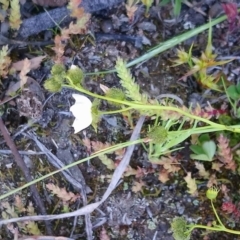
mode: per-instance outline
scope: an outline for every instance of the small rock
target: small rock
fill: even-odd
[[[101,29],[104,33],[108,33],[112,31],[113,27],[113,25],[111,21],[109,20],[105,20],[103,21],[102,21],[101,25]]]
[[[137,27],[145,31],[151,32],[156,31],[156,27],[153,23],[149,22],[143,22],[141,23],[140,23],[136,26],[139,26]]]

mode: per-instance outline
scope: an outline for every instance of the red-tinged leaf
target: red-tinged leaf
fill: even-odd
[[[29,60],[30,62],[30,69],[33,70],[39,68],[40,64],[42,61],[46,56],[37,56],[39,57],[35,57]],[[24,63],[25,60],[21,60],[21,61],[16,62],[12,64],[11,69],[14,69],[16,71],[21,71],[23,69]]]
[[[234,3],[228,2],[230,3],[224,3],[223,2],[222,7],[225,12],[225,13],[227,16],[229,23],[229,27],[231,31],[233,30],[236,25],[238,16],[237,5],[238,4]]]

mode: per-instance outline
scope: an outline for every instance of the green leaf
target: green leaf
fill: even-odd
[[[240,95],[240,83],[238,83],[235,87],[239,95]]]
[[[195,154],[199,155],[200,154],[204,154],[205,153],[201,146],[197,145],[191,145],[190,148]]]
[[[209,161],[211,161],[216,152],[216,145],[214,141],[210,140],[211,141],[207,141],[202,144],[202,148],[208,157],[209,159]]]
[[[206,161],[210,161],[213,159],[209,159],[208,155],[204,154],[198,154],[200,155],[196,154],[190,154],[190,156],[192,159]]]
[[[182,1],[180,0],[175,0],[174,5],[174,16],[179,16],[179,15],[181,11]]]
[[[161,6],[163,6],[171,2],[171,0],[163,0],[158,4]]]
[[[238,100],[240,97],[240,95],[237,90],[236,86],[232,85],[227,88],[227,93],[231,99],[232,98],[234,100]]]
[[[210,137],[209,134],[203,134],[198,138],[200,139],[198,139],[201,144],[201,146],[204,142],[209,141],[210,141]]]

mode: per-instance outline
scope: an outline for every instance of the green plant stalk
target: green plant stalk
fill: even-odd
[[[227,15],[225,15],[211,21],[211,23],[208,23],[180,35],[172,38],[158,45],[151,49],[145,54],[128,63],[127,62],[127,67],[130,67],[145,61],[155,56],[160,53],[172,48],[178,44],[204,31],[210,27],[222,22],[223,21],[227,19]],[[95,72],[93,73],[86,73],[86,75],[94,75],[111,73],[116,72],[116,69],[111,69],[113,70]],[[238,9],[238,12],[240,12],[240,9]]]
[[[199,225],[198,224],[191,226],[191,228],[185,233],[189,234],[195,229],[197,228],[204,229],[212,231],[222,231],[233,234],[238,235],[240,235],[240,231],[229,229],[225,227],[219,226],[221,225],[217,225],[214,227],[207,227],[209,226]]]
[[[185,233],[190,234],[195,228],[199,228],[213,231],[222,231],[233,234],[238,235],[240,235],[240,231],[229,229],[225,227],[220,218],[215,208],[212,200],[209,201],[211,201],[211,205],[216,218],[217,218],[217,220],[220,225],[216,225],[213,227],[212,227],[201,225],[195,224],[197,225],[192,225],[188,231]]]
[[[212,200],[209,201],[211,201],[211,205],[215,215],[220,225],[225,228],[225,227],[218,215],[216,209],[215,208]]]
[[[0,200],[1,200],[26,188],[30,186],[51,176],[53,176],[53,175],[69,168],[77,165],[84,162],[96,157],[97,157],[100,155],[110,153],[119,149],[130,146],[136,144],[143,143],[144,141],[144,139],[139,139],[135,141],[130,141],[122,143],[120,143],[97,152],[88,157],[85,158],[72,163],[62,168],[45,175],[34,180],[30,182],[25,184],[22,186],[12,190],[9,192],[0,196]]]
[[[167,106],[153,105],[149,105],[131,102],[129,101],[124,101],[99,95],[88,91],[88,90],[75,86],[76,85],[71,86],[64,84],[63,87],[70,88],[86,94],[90,96],[112,102],[121,103],[119,104],[127,105],[133,109],[142,109],[157,110],[161,111],[163,110],[174,111],[179,113],[184,116],[188,117],[195,120],[203,122],[210,125],[212,127],[216,129],[216,131],[225,131],[223,130],[230,131],[240,133],[240,125],[228,126],[226,126],[221,124],[215,123],[211,121],[198,116],[193,115],[190,113],[186,112],[183,110],[175,107]]]
[[[223,77],[221,78],[224,89],[225,92],[229,102],[233,109],[234,113],[235,115],[237,111],[237,102],[235,101],[233,102],[230,97],[227,91],[225,82],[224,81]]]
[[[129,108],[118,109],[120,110],[108,111],[99,111],[101,115],[102,114],[108,115],[113,114],[120,113],[128,111],[134,109],[131,107],[127,107]]]

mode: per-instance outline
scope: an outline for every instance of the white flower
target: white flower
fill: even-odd
[[[70,111],[71,111],[75,118],[73,125],[72,125],[75,131],[74,133],[80,132],[82,130],[88,127],[92,122],[92,115],[91,111],[92,103],[88,98],[82,95],[76,94],[72,94],[72,96],[75,100],[75,104],[74,105],[70,107]]]

